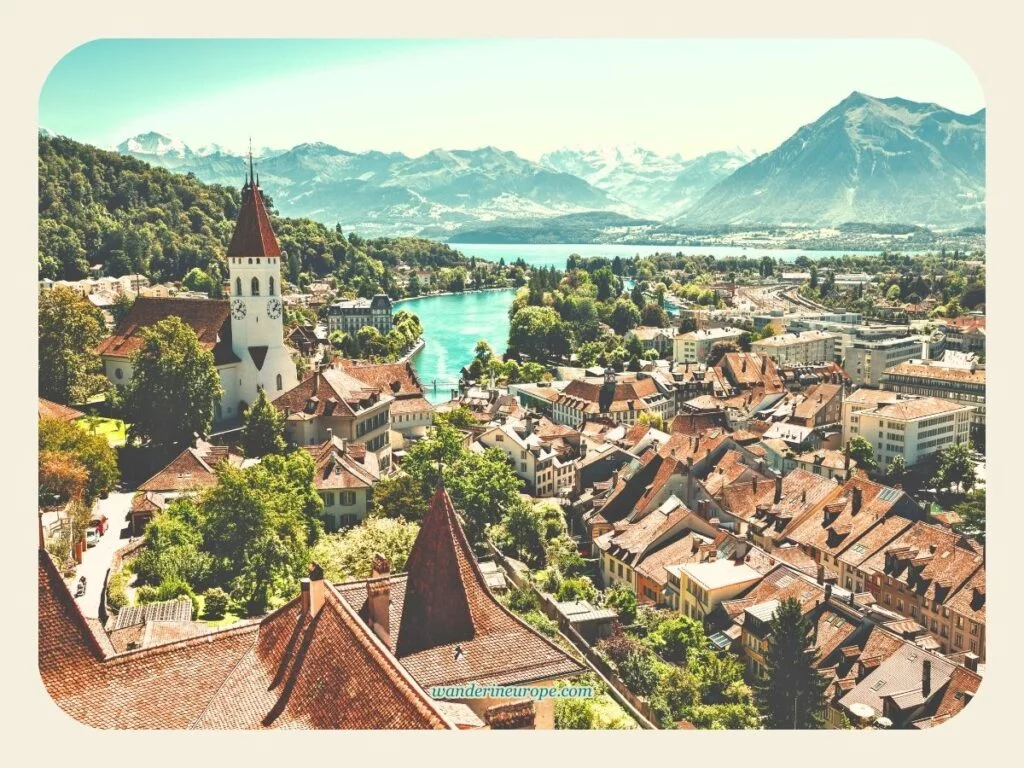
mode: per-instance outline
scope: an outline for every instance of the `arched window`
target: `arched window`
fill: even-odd
[[[277,374],[276,379],[276,387],[278,391],[283,390],[283,380],[281,374]]]
[[[269,291],[268,295],[273,296],[275,292],[275,281],[272,275],[269,279]]]
[[[240,277],[236,277],[235,291],[236,295],[241,296],[242,294],[242,285]]]
[[[259,296],[260,294],[259,279],[253,276],[251,284],[251,296]]]

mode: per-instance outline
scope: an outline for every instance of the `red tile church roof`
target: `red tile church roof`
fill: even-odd
[[[234,232],[227,253],[227,257],[279,257],[281,253],[280,248],[271,226],[268,214],[266,210],[261,189],[250,180],[242,189],[242,204]]]

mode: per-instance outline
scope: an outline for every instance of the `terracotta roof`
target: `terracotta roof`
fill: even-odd
[[[757,385],[762,386],[768,392],[779,392],[784,391],[785,387],[779,374],[775,363],[770,357],[750,352],[731,352],[725,354],[717,367],[731,383],[742,388],[747,388]]]
[[[405,668],[424,687],[470,681],[501,684],[523,683],[578,674],[583,667],[505,608],[490,593],[447,493],[441,488],[433,496],[407,563],[408,573],[390,578],[391,618],[391,646]],[[338,584],[341,595],[362,615],[366,614],[367,581]]]
[[[821,383],[810,387],[803,393],[804,398],[794,409],[794,417],[802,419],[815,419],[819,411],[827,407],[836,397],[841,395],[842,385]]]
[[[707,493],[713,497],[717,495],[725,486],[738,481],[743,478],[750,480],[755,476],[759,477],[759,482],[774,482],[769,477],[757,471],[756,467],[748,466],[745,454],[739,451],[731,449],[726,451],[702,482]]]
[[[725,413],[720,410],[716,412],[694,413],[678,413],[672,420],[669,431],[674,434],[696,434],[704,430],[716,427],[724,428],[726,424]]]
[[[215,469],[220,462],[226,460],[237,466],[241,464],[243,458],[228,453],[227,446],[218,446],[199,440],[196,446],[187,448],[156,474],[138,486],[137,490],[143,492],[179,492],[216,486],[218,481]]]
[[[73,421],[84,416],[85,414],[73,408],[44,399],[40,397],[38,400],[38,417],[63,421]]]
[[[959,368],[945,367],[940,365],[928,364],[917,361],[901,363],[884,371],[885,375],[896,375],[911,376],[926,379],[934,379],[946,381],[973,383],[985,385],[986,380],[986,370],[982,368],[974,370]]]
[[[39,666],[43,682],[54,701],[72,717],[91,727],[124,729],[245,728],[452,728],[425,694],[327,583],[324,604],[314,619],[299,610],[298,598],[259,621],[217,630],[183,640],[105,657],[102,649],[45,551],[39,554]]]
[[[603,534],[595,539],[596,546],[633,566],[635,559],[644,555],[649,548],[659,543],[662,538],[693,513],[677,498],[671,496],[663,505],[636,519],[630,518],[629,522],[624,521],[614,529]],[[667,463],[662,467],[672,466]]]
[[[644,399],[659,394],[656,383],[650,378],[621,381],[617,380],[614,385],[606,384],[601,380],[589,379],[579,379],[571,381],[560,394],[556,401],[567,407],[589,414],[613,413],[634,410],[648,410],[648,406]]]
[[[273,404],[281,411],[288,413],[288,417],[293,419],[312,418],[320,416],[345,415],[351,416],[384,400],[393,400],[393,396],[354,377],[342,369],[328,368],[321,371],[314,371],[294,387],[273,400]]]
[[[415,397],[411,398],[406,398],[395,400],[391,405],[390,410],[392,414],[400,414],[424,412],[429,412],[433,410],[433,406],[424,397]]]
[[[965,409],[967,406],[956,402],[930,397],[907,399],[901,398],[894,402],[888,403],[875,408],[872,412],[882,417],[900,420],[921,418]]]
[[[307,446],[306,450],[312,454],[315,463],[314,486],[319,490],[339,490],[359,488],[369,489],[379,480],[380,474],[376,455],[367,451],[363,445],[346,444],[341,438],[335,437],[316,446]]]
[[[120,358],[128,358],[142,347],[143,341],[141,331],[171,316],[177,316],[195,332],[203,349],[213,352],[215,364],[220,365],[239,361],[231,347],[231,325],[229,321],[230,305],[228,300],[156,297],[139,296],[113,334],[101,342],[97,349],[97,354]]]
[[[946,601],[946,605],[952,610],[975,621],[984,623],[986,613],[986,576],[984,567],[979,567],[971,577]]]
[[[279,257],[281,252],[266,210],[261,189],[249,180],[242,189],[242,203],[231,241],[226,254],[229,257]]]
[[[926,713],[925,717],[917,719],[910,724],[915,728],[930,728],[945,722],[960,713],[978,691],[981,683],[981,677],[976,673],[964,667],[958,666],[953,670],[948,682],[941,692],[940,696],[925,708]]]
[[[804,519],[785,534],[788,539],[837,556],[851,546],[874,525],[879,524],[886,515],[897,514],[901,509],[911,514],[919,512],[917,506],[903,491],[883,486],[861,477],[854,477],[844,483],[838,495],[823,499],[804,515]],[[860,493],[860,508],[854,512],[856,494]]]
[[[656,549],[640,559],[634,568],[638,573],[663,587],[667,584],[669,575],[665,566],[699,562],[703,554],[701,545],[713,544],[713,540],[691,530],[687,530],[682,537],[674,540],[666,545]]]
[[[943,657],[930,653],[909,642],[904,642],[897,651],[883,661],[840,700],[840,705],[847,709],[858,703],[871,707],[878,716],[883,713],[883,698],[892,698],[900,709],[916,708],[926,700],[922,690],[923,666],[926,660],[931,662],[929,679],[931,692],[936,692],[950,680],[955,666]],[[894,723],[899,727],[902,723]]]
[[[396,399],[411,398],[422,398],[423,388],[410,362],[375,364],[337,357],[331,365],[339,367],[353,377],[382,392],[393,395]]]
[[[890,542],[907,531],[913,525],[913,521],[897,515],[884,517],[880,522],[872,527],[855,541],[839,556],[838,560],[854,568],[860,568],[862,564]]]
[[[916,595],[941,603],[955,594],[983,563],[983,547],[978,542],[939,526],[917,521],[902,534],[863,563],[861,567],[866,573],[882,573],[905,585]]]

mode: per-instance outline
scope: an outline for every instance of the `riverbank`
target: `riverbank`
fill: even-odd
[[[457,296],[480,293],[515,290],[513,287],[488,287],[490,288],[474,289],[458,292],[443,292],[423,294],[417,296],[400,298],[392,301],[393,305],[409,301],[450,296]]]
[[[408,361],[415,356],[418,352],[424,348],[426,342],[424,338],[420,337],[410,350],[396,362],[403,363]]]

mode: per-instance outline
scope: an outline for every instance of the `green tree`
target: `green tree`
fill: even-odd
[[[214,289],[214,281],[208,273],[198,267],[193,267],[185,276],[182,281],[183,286],[190,291],[203,293],[210,295]]]
[[[419,524],[399,518],[393,519],[369,517],[356,526],[345,531],[323,535],[312,550],[312,557],[324,570],[325,578],[334,581],[368,578],[371,574],[374,557],[378,553],[388,559],[392,572],[402,572],[419,531]]]
[[[520,503],[513,506],[504,517],[494,534],[494,538],[519,559],[534,564],[541,562],[545,553],[545,526],[542,511],[532,504]]]
[[[82,402],[105,387],[105,379],[102,375],[100,360],[95,350],[105,333],[101,312],[81,294],[65,287],[58,287],[40,294],[38,308],[38,367],[40,396],[61,403]]]
[[[847,442],[846,453],[852,460],[857,462],[858,467],[868,472],[877,472],[878,466],[874,456],[874,450],[872,444],[866,440],[863,436],[857,435]]]
[[[658,413],[651,411],[644,411],[637,420],[638,423],[647,425],[654,429],[664,431],[666,425],[663,417]]]
[[[113,302],[109,310],[113,318],[115,326],[118,326],[134,305],[135,301],[134,297],[127,293],[118,293]]]
[[[244,453],[247,457],[261,457],[270,453],[281,453],[285,450],[284,429],[285,417],[269,400],[263,388],[260,386],[256,400],[243,414],[244,428],[241,442]]]
[[[621,281],[608,267],[603,267],[593,272],[592,279],[597,289],[597,295],[596,297],[599,302],[606,302],[619,294],[621,290]]]
[[[954,529],[958,532],[975,538],[984,544],[986,527],[986,494],[985,489],[981,488],[970,493],[964,501],[953,508],[961,520],[954,525]]]
[[[899,301],[901,295],[900,286],[897,284],[895,284],[890,286],[886,292],[886,299],[891,302]]]
[[[662,328],[669,325],[668,315],[662,307],[656,304],[646,304],[641,311],[641,325],[646,326]]]
[[[141,331],[142,347],[132,356],[133,374],[125,399],[133,436],[161,445],[192,441],[195,434],[206,434],[212,425],[215,402],[222,392],[212,353],[202,347],[194,331],[177,316],[171,316]]]
[[[596,602],[598,598],[598,592],[592,581],[583,575],[575,578],[563,580],[559,586],[556,595],[557,601],[585,600],[592,603]]]
[[[657,652],[667,661],[677,664],[686,664],[692,654],[697,654],[707,648],[707,640],[703,625],[699,622],[684,615],[679,615],[663,621],[651,635],[652,645]]]
[[[622,680],[631,691],[639,696],[648,697],[654,692],[660,681],[658,671],[655,666],[655,656],[649,651],[644,649],[629,654],[622,662],[618,663],[618,671]]]
[[[902,482],[907,470],[906,464],[904,458],[900,455],[896,455],[889,463],[886,469],[886,474],[888,479],[893,482]]]
[[[828,683],[815,667],[817,654],[813,649],[814,624],[802,611],[799,602],[791,597],[781,602],[769,624],[769,648],[766,655],[767,678],[757,694],[766,719],[766,726],[773,729],[817,729],[823,727],[824,693]]]
[[[968,443],[957,443],[940,452],[938,470],[932,481],[937,488],[956,488],[958,492],[970,491],[977,480],[976,468],[971,458],[972,446]]]
[[[626,625],[632,624],[636,620],[638,604],[636,594],[630,586],[621,583],[606,590],[604,594],[604,602],[606,606],[616,611],[621,622]]]
[[[557,335],[563,332],[560,318],[556,311],[549,307],[527,306],[516,312],[511,321],[509,335],[509,348],[519,354],[523,354],[534,360],[547,360],[556,356],[556,352],[563,344],[556,340]]]
[[[575,542],[568,534],[564,533],[549,541],[546,550],[546,562],[550,568],[554,568],[567,577],[572,577],[582,574],[586,569],[586,563],[583,559]]]
[[[53,419],[43,418],[38,421],[38,448],[41,455],[45,452],[49,452],[62,454],[79,463],[86,473],[87,478],[83,488],[83,501],[89,506],[100,496],[105,494],[115,486],[120,478],[116,454],[104,436],[91,434],[76,424]]]
[[[405,472],[398,472],[381,478],[373,488],[370,510],[370,515],[377,517],[400,518],[414,522],[422,522],[428,507],[428,499],[421,484],[413,477]]]
[[[306,451],[297,451],[286,456],[267,455],[256,465],[241,470],[223,461],[217,468],[218,484],[205,494],[200,505],[200,528],[203,534],[203,549],[212,555],[214,580],[217,585],[229,585],[233,597],[248,608],[251,614],[263,613],[275,598],[288,596],[294,593],[308,566],[310,546],[317,541],[322,527],[319,520],[324,505],[313,485],[314,463]]]
[[[609,318],[609,323],[618,335],[623,335],[629,330],[639,325],[641,318],[640,313],[634,303],[629,300],[624,298],[619,298],[612,306]]]
[[[630,298],[634,304],[638,309],[642,310],[646,304],[646,300],[642,285],[638,280],[634,285],[630,293]]]

